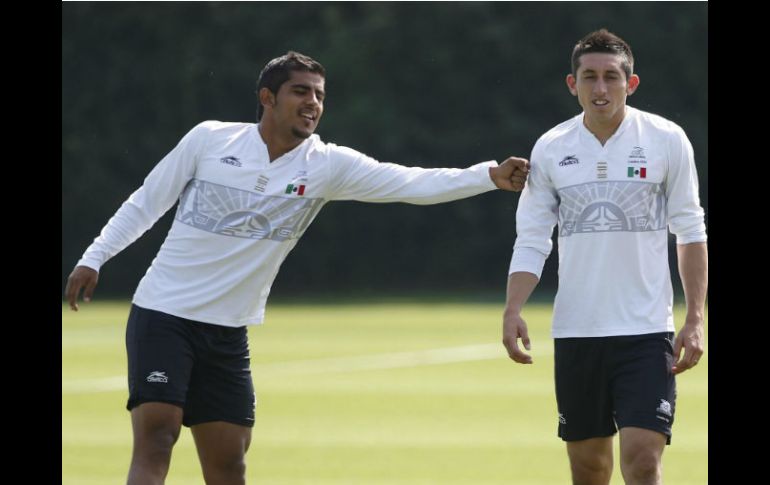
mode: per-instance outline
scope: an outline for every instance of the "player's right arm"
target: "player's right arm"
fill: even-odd
[[[526,351],[531,349],[527,326],[521,315],[521,310],[539,281],[537,276],[528,272],[520,271],[510,274],[508,281],[506,304],[503,317],[503,343],[511,359],[518,363],[532,364],[532,357],[521,350],[517,344],[520,338]]]
[[[77,302],[80,291],[84,289],[83,298],[85,302],[89,302],[93,295],[94,290],[98,281],[98,272],[91,268],[84,266],[76,266],[73,270],[68,279],[65,291],[65,295],[70,307],[74,311],[78,311],[79,308]]]
[[[558,199],[557,194],[548,174],[546,159],[543,152],[544,143],[541,138],[535,145],[532,152],[529,176],[518,205],[516,215],[516,231],[517,235],[509,270],[506,304],[503,317],[503,343],[511,359],[518,363],[528,364],[532,363],[532,357],[521,350],[518,344],[520,338],[526,351],[531,349],[526,322],[521,316],[522,308],[538,283],[544,264],[552,249],[551,235],[558,220]]]
[[[145,178],[143,185],[126,200],[102,230],[100,234],[87,249],[68,278],[65,295],[72,310],[78,311],[77,299],[81,290],[85,289],[84,298],[86,302],[90,300],[98,280],[98,272],[104,263],[132,243],[151,227],[166,212],[173,206],[189,181],[194,177],[199,153],[204,145],[210,130],[207,125],[211,122],[203,122],[188,132],[171,152],[162,159]]]

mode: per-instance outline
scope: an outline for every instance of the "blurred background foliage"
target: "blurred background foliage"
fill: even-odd
[[[605,27],[627,40],[633,49],[641,85],[628,104],[669,118],[683,127],[692,142],[698,166],[702,205],[708,209],[708,6],[706,2],[257,2],[89,3],[62,3],[62,287],[74,264],[106,222],[155,165],[189,129],[204,119],[255,122],[257,76],[265,63],[291,49],[313,56],[327,68],[325,113],[317,132],[324,141],[355,148],[381,161],[428,167],[463,167],[482,161],[515,155],[529,157],[534,142],[545,131],[581,111],[564,84],[573,43],[590,31]],[[407,294],[417,292],[488,292],[502,299],[515,232],[516,195],[499,191],[433,207],[349,202],[328,204],[287,259],[274,285],[273,296]],[[143,237],[104,266],[96,297],[131,295],[170,228],[173,208]],[[547,264],[539,290],[552,295],[556,281],[556,255]]]

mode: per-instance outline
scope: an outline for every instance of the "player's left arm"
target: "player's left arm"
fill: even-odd
[[[678,269],[683,285],[687,310],[685,321],[677,335],[674,344],[674,362],[672,370],[675,374],[681,373],[697,364],[704,351],[704,311],[708,282],[708,259],[704,218],[704,211],[700,205],[698,178],[692,145],[681,127],[674,125],[669,133],[668,146],[668,171],[665,184],[669,229],[677,236]]]
[[[511,156],[498,166],[489,168],[489,174],[496,187],[503,190],[519,192],[523,190],[529,170],[529,161],[523,158]]]
[[[696,365],[704,352],[704,313],[705,301],[708,283],[708,259],[707,246],[705,242],[697,242],[677,245],[678,264],[679,272],[684,289],[687,313],[684,324],[676,337],[674,348],[674,357],[676,361],[672,369],[675,375]],[[680,356],[683,349],[685,356]]]

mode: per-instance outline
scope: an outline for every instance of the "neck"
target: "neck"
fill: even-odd
[[[270,163],[300,145],[304,140],[290,134],[285,134],[279,133],[271,123],[263,117],[259,124],[258,130],[263,140],[267,147]]]
[[[583,117],[583,124],[600,142],[603,146],[608,141],[611,136],[615,133],[625,117],[625,107],[624,110],[617,116],[607,121],[591,119],[585,113]]]

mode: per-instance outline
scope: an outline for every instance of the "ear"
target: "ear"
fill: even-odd
[[[640,79],[638,75],[634,74],[633,73],[629,79],[628,78],[627,89],[627,95],[631,95],[635,92],[638,87],[640,83]]]
[[[568,74],[566,77],[566,83],[570,92],[573,96],[577,96],[576,79],[572,74]]]
[[[264,87],[260,89],[258,94],[260,103],[264,106],[262,107],[274,106],[276,101],[275,96],[268,88]]]

